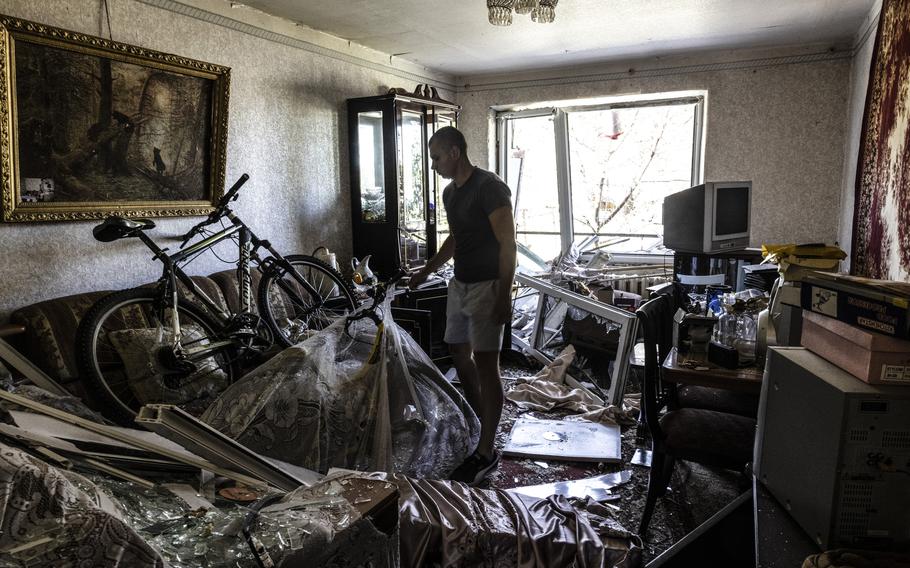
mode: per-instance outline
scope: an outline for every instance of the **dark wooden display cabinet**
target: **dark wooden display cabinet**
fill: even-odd
[[[447,287],[444,282],[437,285],[410,291],[395,297],[393,317],[397,323],[410,332],[435,363],[450,359],[448,348],[444,341],[446,321]],[[423,314],[419,319],[417,314]]]
[[[371,254],[370,266],[382,279],[392,276],[400,266],[410,270],[422,266],[436,252],[440,231],[445,236],[447,225],[437,204],[441,198],[442,182],[431,169],[426,142],[438,128],[456,124],[459,105],[436,98],[390,93],[386,95],[348,99],[352,225],[354,255],[360,258]]]

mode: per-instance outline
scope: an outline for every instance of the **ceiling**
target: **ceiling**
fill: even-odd
[[[527,15],[515,15],[511,26],[499,27],[488,24],[485,0],[242,0],[247,6],[412,62],[434,70],[458,76],[517,71],[676,54],[700,50],[827,44],[837,47],[850,46],[876,0],[562,0],[557,4],[554,24],[534,24]]]

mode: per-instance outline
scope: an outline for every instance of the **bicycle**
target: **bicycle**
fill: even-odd
[[[180,404],[192,412],[199,411],[239,375],[244,363],[258,359],[271,345],[291,346],[357,307],[352,287],[337,271],[314,257],[303,255],[282,256],[267,240],[258,238],[228,206],[249,177],[244,173],[219,201],[212,213],[182,236],[179,251],[170,255],[145,233],[156,225],[150,220],[109,217],[92,229],[94,237],[102,242],[138,237],[153,253],[153,259],[163,262],[162,277],[151,287],[142,287],[113,293],[96,302],[82,319],[77,334],[77,360],[88,390],[104,405],[111,418],[130,423],[141,405],[152,403]],[[235,314],[219,306],[180,267],[227,238],[238,244],[237,272],[240,308]],[[261,273],[256,299],[258,315],[253,311],[251,264]],[[207,227],[220,221],[222,229],[212,232]],[[204,238],[187,247],[187,243],[199,234]]]

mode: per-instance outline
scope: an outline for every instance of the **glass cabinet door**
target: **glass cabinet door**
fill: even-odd
[[[424,265],[427,259],[427,207],[425,191],[425,147],[423,135],[423,113],[402,109],[398,126],[399,156],[399,239],[401,250],[401,258],[408,268]]]
[[[370,223],[382,223],[386,221],[386,202],[383,151],[382,111],[358,112],[358,129],[359,149],[356,158],[359,164],[360,178],[360,190],[362,221]]]
[[[389,278],[401,268],[413,269],[423,266],[438,249],[437,217],[441,204],[437,208],[438,192],[443,182],[431,171],[427,141],[441,126],[454,125],[460,106],[439,99],[405,95],[396,92],[377,96],[348,99],[347,127],[350,147],[351,212],[353,256],[360,258],[371,255],[371,269],[382,278]]]
[[[435,247],[438,249],[449,234],[449,228],[442,199],[442,193],[448,182],[433,171],[429,171],[429,194],[431,202],[431,213],[434,213],[436,237]],[[432,120],[428,120],[427,130],[428,140],[438,129],[448,126],[455,126],[456,120],[456,112],[446,109],[436,109],[432,115]]]

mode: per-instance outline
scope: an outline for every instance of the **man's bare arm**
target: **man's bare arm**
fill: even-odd
[[[426,265],[411,276],[409,282],[409,287],[413,288],[426,281],[429,275],[443,266],[447,261],[451,259],[454,253],[454,239],[450,234],[444,241],[434,256],[428,261]]]
[[[493,318],[497,323],[506,324],[510,322],[511,316],[511,289],[516,267],[516,254],[515,225],[511,207],[503,206],[493,211],[489,216],[489,221],[500,248],[499,257],[499,283],[496,303],[493,307]]]

